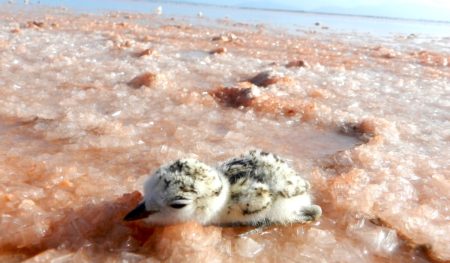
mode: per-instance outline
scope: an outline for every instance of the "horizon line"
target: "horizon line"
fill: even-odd
[[[362,17],[376,19],[382,19],[397,20],[408,21],[425,22],[434,23],[449,24],[450,20],[437,20],[421,18],[392,17],[390,16],[364,15],[345,13],[322,12],[320,11],[309,11],[298,9],[269,8],[260,7],[240,6],[228,5],[220,4],[202,3],[193,1],[191,2],[185,2],[174,0],[165,0],[167,1],[159,0],[132,0],[139,2],[144,1],[160,3],[165,4],[163,3],[180,4],[194,6],[204,6],[225,8],[234,9],[254,10],[272,12],[304,13],[333,16],[341,16]]]

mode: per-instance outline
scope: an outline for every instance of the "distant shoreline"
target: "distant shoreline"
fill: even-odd
[[[257,7],[239,6],[218,4],[214,4],[194,2],[185,2],[173,0],[164,1],[160,0],[131,0],[137,2],[149,2],[165,4],[165,3],[194,6],[203,6],[224,8],[235,9],[252,10],[272,12],[302,13],[303,14],[313,14],[331,16],[354,17],[368,18],[377,19],[385,19],[399,21],[407,21],[422,22],[442,24],[450,24],[450,20],[448,21],[442,20],[420,19],[407,18],[397,17],[384,16],[366,15],[359,15],[346,13],[342,13],[322,12],[317,11],[293,10],[278,8],[267,8]]]
[[[440,21],[367,16],[337,14],[321,12],[308,12],[300,10],[291,10],[227,6],[227,5],[204,4],[193,2],[186,3],[179,0],[164,1],[160,0],[131,0],[97,1],[82,0],[78,1],[62,0],[42,0],[38,3],[30,2],[30,4],[17,3],[12,5],[4,3],[3,5],[30,11],[34,10],[38,7],[62,7],[79,12],[100,13],[109,11],[154,13],[157,8],[162,5],[163,16],[179,17],[191,20],[191,22],[206,25],[222,19],[228,19],[235,22],[248,23],[252,25],[266,25],[270,28],[282,28],[293,34],[302,34],[302,32],[331,30],[327,32],[337,32],[346,33],[358,32],[363,34],[367,33],[379,36],[389,36],[393,34],[421,36],[421,38],[438,37],[450,37],[450,22]]]

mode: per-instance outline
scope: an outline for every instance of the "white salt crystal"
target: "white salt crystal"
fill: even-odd
[[[395,230],[384,227],[374,225],[365,218],[360,218],[362,219],[356,221],[354,224],[349,224],[348,231],[351,236],[355,236],[359,240],[365,244],[369,250],[380,256],[387,257],[394,253],[399,245],[399,240],[397,234]]]
[[[119,111],[117,111],[111,114],[111,116],[115,117],[119,116],[122,112],[120,109]]]
[[[243,257],[252,258],[262,251],[264,247],[265,246],[248,237],[242,237],[238,239],[237,240],[234,247],[238,254]]]
[[[130,252],[123,252],[120,254],[121,262],[127,263],[140,262],[146,261],[144,262],[157,262],[156,260],[154,261],[151,260],[151,258],[147,258],[146,256]]]

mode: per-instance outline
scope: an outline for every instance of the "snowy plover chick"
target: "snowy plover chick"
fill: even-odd
[[[298,174],[282,159],[274,154],[258,150],[253,150],[239,157],[227,161],[220,166],[219,170],[223,173],[230,183],[230,198],[225,207],[221,212],[219,217],[221,225],[252,225],[261,226],[272,224],[305,223],[315,221],[321,216],[322,212],[320,207],[312,203],[312,198],[310,192],[310,184]]]
[[[310,185],[281,159],[273,154],[260,151],[250,151],[249,153],[230,160],[221,165],[218,170],[193,159],[182,159],[159,169],[146,182],[144,188],[144,201],[128,214],[124,219],[128,221],[144,218],[148,223],[163,224],[169,224],[187,221],[195,221],[207,225],[247,225],[262,226],[270,224],[283,224],[299,222],[304,223],[314,221],[320,217],[321,213],[320,207],[312,204],[311,196],[309,192]]]
[[[217,170],[195,159],[181,159],[160,168],[144,183],[144,201],[128,214],[124,219],[128,221],[144,218],[146,222],[156,224],[170,224],[188,221],[196,221],[202,224],[209,224],[213,218],[217,216],[220,211],[224,207],[228,200],[229,194],[229,184],[221,173]]]

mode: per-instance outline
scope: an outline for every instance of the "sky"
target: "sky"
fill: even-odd
[[[319,12],[324,12],[363,15],[393,17],[399,18],[420,19],[446,21],[450,21],[450,0],[264,0],[260,1],[256,0],[230,0],[226,1],[210,0],[178,0],[178,2],[190,2],[249,7],[270,8]]]

